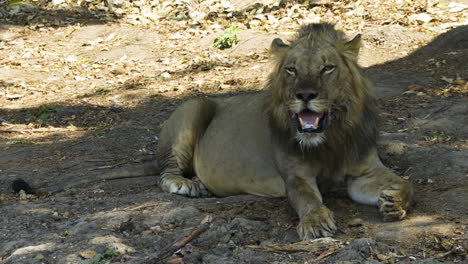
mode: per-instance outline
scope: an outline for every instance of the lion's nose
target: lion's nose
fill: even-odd
[[[305,102],[307,102],[311,100],[312,100],[318,96],[318,93],[296,93],[296,97],[301,100]]]

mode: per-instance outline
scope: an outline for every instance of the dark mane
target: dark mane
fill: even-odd
[[[297,37],[296,39],[300,39],[306,37],[323,37],[327,38],[331,41],[335,42],[341,39],[343,39],[343,35],[342,32],[335,30],[334,25],[332,24],[326,23],[322,23],[324,24],[309,24],[301,26],[301,27],[298,32]]]

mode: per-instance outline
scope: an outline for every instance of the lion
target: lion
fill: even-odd
[[[270,49],[274,59],[274,67],[263,90],[255,93],[226,97],[192,99],[182,104],[163,125],[156,153],[157,164],[147,164],[143,166],[112,171],[97,177],[91,176],[40,189],[31,188],[24,180],[16,180],[12,186],[15,191],[24,190],[30,193],[41,191],[56,192],[100,179],[112,179],[150,175],[159,172],[158,184],[163,191],[192,197],[225,196],[248,194],[270,197],[286,197],[300,218],[297,228],[300,239],[306,240],[333,235],[337,228],[333,214],[322,202],[322,193],[330,186],[345,182],[349,197],[358,203],[376,206],[386,221],[403,219],[412,200],[413,192],[411,184],[395,174],[383,165],[377,154],[377,108],[373,87],[362,73],[357,61],[360,45],[360,34],[349,41],[345,40],[344,33],[335,29],[332,24],[307,24],[300,28],[296,37],[287,44],[278,38],[273,40]]]
[[[163,191],[192,197],[225,196],[248,194],[271,197],[287,197],[301,220],[296,228],[302,240],[331,236],[337,229],[332,212],[323,204],[321,190],[331,185],[346,182],[348,194],[356,202],[378,207],[385,220],[398,220],[404,218],[413,193],[411,184],[384,166],[378,157],[376,144],[378,134],[376,100],[373,87],[361,72],[357,59],[360,46],[360,35],[347,42],[342,32],[334,29],[333,25],[324,23],[301,26],[296,38],[286,44],[280,39],[274,39],[270,49],[274,57],[275,65],[264,90],[253,94],[247,94],[224,98],[201,98],[188,101],[179,107],[163,125],[156,155],[160,170],[159,185]]]

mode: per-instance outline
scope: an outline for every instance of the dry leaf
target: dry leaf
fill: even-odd
[[[452,84],[454,81],[454,79],[445,77],[446,76],[442,76],[441,79],[442,80],[448,82],[450,84]]]
[[[86,251],[79,253],[80,256],[85,259],[89,259],[92,258],[97,254],[96,251]]]
[[[377,259],[381,261],[386,262],[388,258],[386,258],[388,257],[382,254],[376,254],[375,256]]]

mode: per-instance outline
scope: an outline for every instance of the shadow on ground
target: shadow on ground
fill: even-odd
[[[27,3],[9,6],[6,2],[0,5],[0,22],[2,22],[0,26],[0,32],[10,26],[34,26],[38,29],[44,27],[61,27],[75,24],[88,25],[102,24],[112,21],[116,21],[122,18],[122,17],[103,9],[90,9],[86,7],[80,7],[60,8],[62,7],[47,8],[36,5],[43,4],[47,4],[48,1],[43,3],[38,1],[35,5]]]

